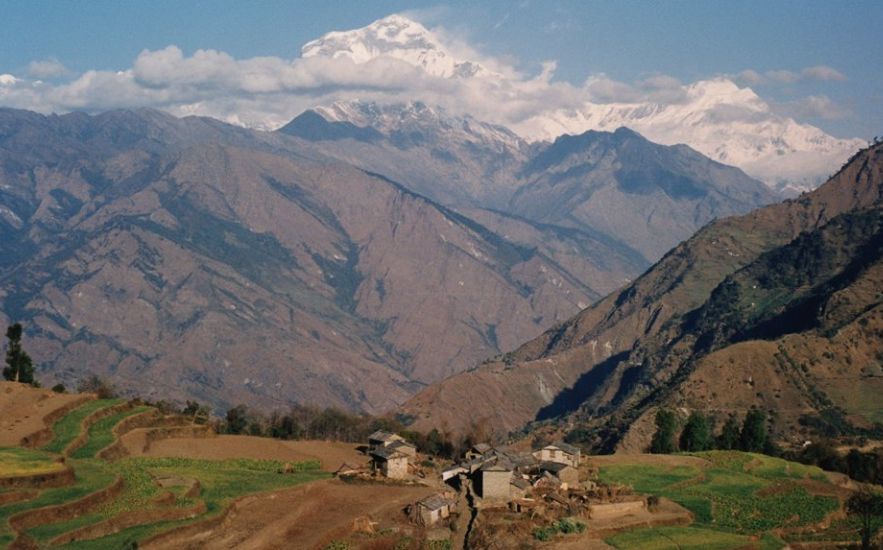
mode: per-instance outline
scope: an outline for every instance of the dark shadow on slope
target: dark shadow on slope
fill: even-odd
[[[550,404],[540,409],[534,419],[538,421],[546,420],[561,416],[576,410],[609,378],[619,363],[627,359],[629,352],[621,352],[596,365],[580,377],[573,386],[560,392]]]

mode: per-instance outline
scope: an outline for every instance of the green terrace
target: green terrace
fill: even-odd
[[[598,475],[603,482],[630,485],[636,492],[668,498],[694,513],[695,522],[692,526],[642,529],[619,534],[608,539],[609,543],[620,549],[704,548],[737,548],[750,543],[765,548],[779,548],[786,545],[774,532],[788,540],[794,532],[795,541],[805,529],[821,523],[841,506],[834,489],[824,472],[818,468],[799,464],[763,455],[730,451],[712,451],[690,455],[706,460],[706,466],[629,463],[626,456],[621,463],[602,466]]]
[[[136,406],[104,416],[87,427],[85,443],[62,462],[59,455],[83,434],[83,422],[91,415],[106,408],[122,404],[123,400],[93,400],[71,411],[54,424],[54,438],[40,450],[13,448],[0,449],[0,477],[35,475],[64,469],[66,464],[75,470],[75,481],[63,487],[11,489],[0,493],[23,492],[0,507],[0,546],[6,546],[18,537],[27,537],[40,547],[85,548],[117,548],[141,540],[177,526],[204,520],[220,513],[237,498],[244,495],[279,489],[329,477],[316,461],[287,464],[279,461],[238,459],[216,460],[173,458],[129,457],[110,462],[99,458],[98,452],[115,442],[114,427],[128,417],[149,411],[150,407]],[[35,525],[18,534],[8,520],[17,514],[46,507],[74,503],[93,493],[113,487],[119,479],[123,484],[99,502],[78,509],[55,521],[48,516],[45,524],[39,517]],[[121,530],[103,527],[112,518],[128,518],[133,525]],[[86,530],[75,537],[70,534],[77,530]]]

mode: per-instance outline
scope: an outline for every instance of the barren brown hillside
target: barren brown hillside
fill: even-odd
[[[163,399],[197,398],[221,409],[239,402],[274,409],[294,402],[328,404],[375,412],[395,407],[420,388],[528,338],[577,311],[637,271],[636,263],[588,235],[572,232],[568,235],[499,214],[491,217],[524,240],[508,239],[487,227],[388,180],[302,150],[303,143],[283,135],[253,132],[207,119],[179,119],[151,111],[44,117],[30,112],[0,111],[0,202],[8,206],[0,222],[0,299],[5,318],[22,321],[26,328],[26,346],[42,369],[37,376],[47,384],[59,379],[71,387],[91,372],[112,378],[117,388]]]
[[[500,432],[514,430],[535,419],[552,417],[580,409],[591,418],[614,410],[638,389],[640,394],[652,400],[653,388],[668,383],[676,370],[693,352],[692,347],[667,348],[668,343],[652,341],[663,330],[676,332],[684,315],[702,306],[726,277],[757,260],[762,254],[792,242],[799,234],[821,228],[841,214],[866,211],[883,201],[883,147],[878,145],[862,152],[821,188],[798,198],[758,210],[747,215],[715,222],[669,253],[637,281],[562,324],[495,361],[449,379],[418,394],[403,409],[414,417],[416,427],[444,426],[455,431],[467,430],[473,423],[484,423]],[[864,287],[874,288],[874,266],[868,266],[863,275],[838,292],[853,293]],[[879,339],[874,332],[861,332],[869,356],[879,350]],[[871,309],[879,298],[871,293],[861,303]],[[860,312],[852,311],[843,318],[862,323]],[[819,367],[819,385],[833,367]],[[855,367],[844,383],[853,383],[859,371]],[[830,384],[832,396],[843,384]],[[665,349],[664,355],[652,355],[657,349]],[[825,345],[837,346],[836,338]],[[838,295],[826,303],[833,305]],[[872,230],[868,238],[877,239]],[[740,372],[737,364],[732,376]]]

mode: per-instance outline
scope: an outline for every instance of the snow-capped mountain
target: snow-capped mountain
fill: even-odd
[[[496,74],[477,62],[468,60],[457,59],[448,49],[444,47],[438,37],[419,23],[401,15],[391,15],[360,29],[327,33],[319,39],[309,42],[302,47],[302,57],[329,57],[333,58],[346,57],[357,63],[364,63],[380,57],[399,59],[422,69],[431,75],[444,78],[457,77],[491,76]]]
[[[563,134],[579,134],[588,130],[612,131],[620,127],[628,127],[661,144],[686,144],[715,160],[738,167],[775,188],[792,194],[818,185],[864,144],[864,140],[835,138],[815,127],[779,114],[750,88],[740,87],[726,77],[703,80],[681,87],[678,99],[665,103],[638,101],[627,103],[601,103],[592,101],[588,89],[572,88],[575,93],[585,93],[586,101],[574,108],[562,109],[554,106],[527,116],[522,111],[516,119],[505,119],[504,102],[516,104],[523,99],[517,90],[524,89],[528,95],[537,94],[538,81],[526,81],[515,71],[489,59],[480,62],[452,54],[453,47],[445,43],[443,33],[434,32],[404,16],[392,15],[360,29],[330,33],[303,46],[302,57],[346,57],[357,63],[365,63],[380,58],[398,59],[416,67],[432,76],[482,84],[476,87],[463,86],[468,94],[485,93],[489,90],[502,90],[498,112],[470,112],[479,118],[504,123],[527,141],[550,141]],[[349,102],[346,107],[334,106],[321,109],[323,116],[335,120],[346,120],[360,126],[388,125],[395,117],[412,115]],[[414,100],[423,99],[417,91]],[[401,94],[394,101],[401,103]]]
[[[418,101],[396,104],[380,104],[376,102],[346,101],[339,101],[329,106],[318,107],[314,110],[322,115],[326,120],[334,122],[349,122],[357,126],[372,128],[386,135],[420,132],[422,136],[432,135],[436,141],[459,145],[470,144],[471,147],[510,153],[525,149],[528,145],[526,141],[512,131],[502,126],[480,121],[469,115],[456,116],[439,107],[430,106]]]
[[[857,150],[865,145],[862,139],[837,139],[814,127],[777,114],[750,88],[738,86],[724,77],[694,83],[685,87],[682,101],[668,104],[650,103],[616,103],[602,104],[587,102],[582,109],[553,111],[539,114],[516,129],[536,139],[552,139],[558,135],[579,133],[589,129],[611,131],[624,126],[634,129],[649,139],[664,144],[687,144],[714,160],[742,168],[745,172],[782,191],[793,193],[816,187],[838,168]]]
[[[322,153],[407,184],[415,191],[442,203],[467,207],[482,205],[504,208],[519,182],[516,171],[527,160],[531,145],[509,129],[479,121],[468,115],[455,115],[440,107],[430,106],[420,102],[389,104],[355,101],[340,101],[300,114],[278,132],[319,144]]]

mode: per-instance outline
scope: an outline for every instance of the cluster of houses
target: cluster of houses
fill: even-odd
[[[470,506],[487,507],[508,506],[514,511],[554,517],[564,514],[602,519],[634,514],[646,508],[646,503],[627,487],[600,485],[588,479],[580,481],[579,472],[582,456],[579,448],[563,442],[555,442],[535,451],[525,452],[483,444],[476,444],[469,449],[461,462],[441,471],[441,480],[462,495],[464,490]],[[416,473],[420,474],[420,467],[416,464],[417,452],[416,447],[397,434],[378,430],[370,435],[367,452],[371,458],[371,474],[396,480],[409,479]],[[431,526],[450,517],[459,501],[455,492],[445,490],[415,502],[408,507],[408,516],[413,523],[424,526]]]
[[[476,495],[484,500],[503,501],[516,501],[524,498],[529,492],[538,491],[547,492],[566,491],[579,485],[579,475],[578,470],[581,459],[581,452],[577,447],[558,441],[533,452],[518,452],[503,448],[497,448],[484,444],[475,445],[467,452],[463,462],[446,469],[442,473],[442,481],[451,482],[456,479],[462,482],[469,480],[474,488]]]

